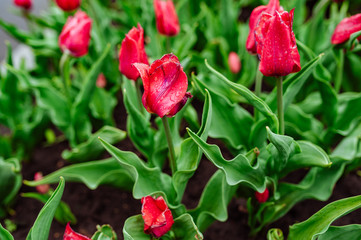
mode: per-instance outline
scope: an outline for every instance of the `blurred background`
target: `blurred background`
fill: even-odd
[[[14,6],[13,1],[14,0],[0,0],[0,15],[2,19],[6,21],[17,25],[19,28],[28,30],[27,25],[24,19],[21,15],[21,12]],[[5,58],[6,54],[6,48],[5,41],[9,40],[14,47],[18,45],[18,42],[16,41],[8,35],[0,28],[0,61],[1,61]],[[48,5],[48,0],[34,0],[33,3],[32,13],[38,14],[45,9],[47,9]]]

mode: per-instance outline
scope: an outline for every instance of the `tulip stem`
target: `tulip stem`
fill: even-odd
[[[282,135],[284,135],[285,130],[284,121],[284,116],[283,99],[283,77],[281,76],[276,78],[277,80],[277,105],[278,109],[279,127],[279,133]]]
[[[69,64],[69,56],[70,56],[68,52],[66,51],[65,51],[62,56],[60,60],[60,70],[63,82],[65,94],[66,94],[69,99],[69,89],[68,89],[71,85],[70,79]]]
[[[340,52],[338,61],[336,61],[337,67],[337,71],[336,75],[335,84],[334,83],[336,93],[338,93],[340,91],[342,83],[343,72],[344,68],[344,54],[343,49],[340,49]]]
[[[163,123],[165,132],[168,145],[169,149],[169,150],[170,159],[169,157],[170,162],[170,166],[172,173],[172,175],[176,172],[177,168],[176,170],[175,154],[174,147],[171,135],[169,124],[167,117],[163,116],[165,117],[161,118]]]
[[[138,100],[138,104],[140,112],[143,113],[142,97],[141,93],[140,89],[141,91],[141,81],[138,79],[136,82],[136,91]]]
[[[263,75],[259,70],[259,66],[257,69],[255,83],[255,95],[259,97],[260,97],[261,93],[262,85]],[[257,121],[259,118],[259,113],[257,109],[255,107],[254,112],[255,120]]]
[[[170,37],[166,37],[166,47],[167,53],[171,53],[171,44]]]

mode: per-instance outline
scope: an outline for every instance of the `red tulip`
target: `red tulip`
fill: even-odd
[[[280,7],[280,5],[279,0],[270,0],[267,6],[259,6],[252,11],[249,22],[249,29],[250,29],[246,44],[246,47],[249,52],[255,54],[257,53],[257,49],[255,39],[255,29],[260,19],[263,12],[268,13],[272,15],[275,11],[282,11],[282,7]]]
[[[281,12],[275,11],[273,14],[263,13],[257,26],[255,31],[255,35],[257,44],[257,52],[260,59],[260,65],[259,70],[266,76],[285,76],[291,73],[297,72],[301,70],[300,61],[300,57],[298,51],[294,34],[292,30],[293,18],[293,11],[292,9],[290,13],[285,11]]]
[[[156,199],[150,196],[146,196],[141,199],[142,205],[142,215],[144,222],[144,232],[147,234],[151,234],[158,239],[170,230],[174,222],[172,214],[165,201],[162,196],[161,196]]]
[[[239,73],[239,72],[241,69],[241,62],[239,57],[237,53],[233,52],[231,52],[228,57],[228,62],[231,72],[235,74]]]
[[[30,9],[32,5],[32,1],[30,0],[14,0],[14,4],[19,7],[21,7],[27,10],[29,10]]]
[[[63,240],[91,240],[91,239],[72,230],[69,223],[68,222],[64,233]]]
[[[345,42],[349,39],[352,34],[361,30],[361,13],[360,13],[344,19],[338,24],[331,38],[331,43],[334,44],[340,44]],[[361,41],[361,36],[357,38],[357,39]]]
[[[99,74],[97,79],[96,82],[96,86],[99,88],[105,88],[105,87],[107,83],[106,79],[103,73],[102,73],[100,74]]]
[[[84,12],[78,11],[73,17],[69,17],[59,37],[59,44],[62,51],[67,51],[75,57],[80,57],[88,53],[88,49],[90,38],[90,33],[91,29],[92,21]]]
[[[42,185],[36,186],[36,190],[40,193],[43,194],[47,193],[50,189],[50,185],[48,184],[44,184]],[[36,172],[34,176],[34,180],[37,181],[39,181],[43,179],[43,176],[41,172]]]
[[[121,73],[125,75],[128,79],[137,80],[139,77],[139,73],[133,66],[134,63],[143,63],[149,65],[148,59],[144,47],[144,31],[140,24],[138,24],[138,28],[133,27],[126,35],[122,42],[121,48],[119,54],[119,69]]]
[[[144,92],[142,100],[144,106],[149,113],[155,113],[162,118],[165,116],[172,117],[184,106],[188,98],[192,97],[190,93],[186,93],[188,85],[187,77],[177,57],[172,54],[165,54],[160,60],[156,60],[150,67],[148,65],[140,63],[135,63],[134,65],[139,72],[143,82]]]
[[[81,0],[56,0],[56,2],[59,8],[60,8],[64,11],[72,11],[76,9],[80,6]]]
[[[257,192],[256,191],[255,196],[257,200],[259,203],[263,203],[267,201],[269,197],[269,190],[266,188],[264,192],[261,193]]]
[[[154,0],[154,7],[156,18],[156,25],[159,32],[161,34],[168,36],[174,36],[178,34],[180,30],[180,27],[178,17],[173,3],[172,0]]]

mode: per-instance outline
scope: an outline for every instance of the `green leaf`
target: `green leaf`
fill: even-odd
[[[76,224],[76,218],[71,211],[70,207],[65,203],[66,202],[61,201],[56,211],[54,216],[56,220],[60,223],[65,225],[66,223],[70,222],[74,224]],[[29,193],[24,193],[20,195],[23,197],[32,198],[40,201],[45,204],[49,199],[50,197],[50,195],[35,193],[27,192]]]
[[[224,159],[218,146],[208,144],[194,133],[188,129],[188,133],[193,140],[200,148],[209,160],[225,173],[226,179],[228,184],[233,186],[240,183],[244,183],[248,185],[255,190],[259,192],[263,192],[265,188],[265,177],[264,173],[258,165],[258,163],[254,168],[250,163],[245,155],[240,154],[231,160],[226,160]]]
[[[263,209],[261,214],[258,214],[263,216],[260,221],[260,225],[256,231],[257,232],[265,226],[275,221],[286,214],[294,205],[303,200],[308,199],[315,199],[323,201],[327,200],[331,195],[335,184],[342,174],[345,167],[345,162],[338,159],[333,159],[333,163],[330,168],[312,168],[305,177],[299,184],[280,183],[277,190],[277,194],[279,194],[279,198]]]
[[[290,227],[289,238],[290,240],[294,240],[301,239],[299,240],[315,239],[321,234],[326,232],[332,222],[341,217],[361,207],[361,196],[356,196],[339,200],[331,203],[327,205],[315,214],[305,221],[300,223],[295,224]]]
[[[280,171],[286,165],[289,158],[290,154],[296,150],[298,153],[300,150],[298,144],[290,137],[285,135],[281,135],[275,134],[267,127],[266,126],[269,141],[273,144],[277,150],[279,158],[279,161],[273,163],[275,164]]]
[[[210,90],[210,94],[212,98],[213,112],[211,116],[212,120],[209,135],[214,138],[219,138],[224,139],[226,143],[235,149],[246,148],[248,147],[248,137],[250,134],[250,128],[240,127],[238,126],[248,126],[252,125],[253,121],[252,116],[244,109],[237,104],[233,104],[227,99],[221,95],[219,95]],[[192,75],[193,79],[197,84],[203,93],[207,86],[194,75]]]
[[[274,228],[270,229],[267,233],[267,240],[284,240],[284,238],[282,230],[277,228]]]
[[[219,78],[229,85],[232,89],[242,96],[260,112],[267,118],[272,126],[276,129],[278,129],[278,121],[277,116],[276,116],[265,102],[254,94],[247,88],[242,85],[234,83],[229,80],[213,68],[205,61],[207,68]]]
[[[195,224],[193,219],[192,216],[187,213],[185,213],[178,217],[178,218],[174,219],[174,224],[172,225],[171,232],[163,236],[162,239],[169,240],[175,239],[184,240],[200,240],[204,239],[202,234],[198,229],[197,225]]]
[[[3,240],[14,240],[13,236],[11,235],[9,231],[8,232],[5,228],[4,229],[0,223],[0,239]]]
[[[65,150],[62,154],[63,158],[72,162],[81,162],[94,160],[98,158],[104,150],[104,149],[98,139],[99,136],[112,144],[118,143],[123,140],[126,136],[126,132],[116,128],[109,126],[104,126],[90,137],[86,142],[82,143],[75,147],[70,150]]]
[[[51,225],[53,219],[57,208],[61,200],[65,185],[65,180],[61,177],[60,176],[60,181],[58,186],[52,195],[41,210],[37,218],[34,223],[33,227],[31,228],[27,237],[26,240],[47,240],[49,235],[49,232]]]
[[[117,103],[117,99],[109,92],[104,89],[100,88],[96,88],[94,92],[94,94],[90,103],[90,107],[92,114],[95,118],[102,119],[107,123],[110,124],[111,122],[113,111]]]
[[[101,226],[97,225],[97,232],[92,236],[92,240],[117,240],[117,238],[116,234],[110,225],[103,225]]]
[[[4,30],[10,35],[19,41],[23,43],[27,43],[26,42],[30,37],[31,39],[31,35],[30,35],[26,32],[20,29],[16,25],[10,24],[6,22],[2,19],[0,17],[0,25],[3,29]]]
[[[353,225],[339,226],[330,226],[326,232],[320,235],[319,234],[318,240],[331,240],[348,239],[352,240],[353,239],[361,239],[361,225],[351,224]]]
[[[123,229],[123,234],[124,240],[151,240],[151,236],[144,233],[144,221],[142,217],[142,215],[137,215],[129,218],[125,221]]]
[[[202,154],[197,145],[191,138],[186,138],[182,143],[180,147],[180,153],[178,157],[176,162],[177,166],[177,170],[173,176],[173,186],[177,193],[177,202],[181,202],[183,195],[189,179],[191,178],[198,167]],[[212,112],[212,98],[207,90],[203,110],[202,119],[202,123],[197,135],[203,139],[206,139],[208,135],[208,131],[210,128]]]
[[[19,190],[21,186],[21,180],[22,178],[20,172],[20,167],[19,162],[18,160],[14,158],[6,160],[3,160],[0,156],[0,208],[2,208],[4,204],[5,206],[11,202]]]
[[[146,165],[135,153],[126,151],[122,151],[113,146],[100,138],[101,142],[105,148],[112,156],[118,160],[121,165],[128,173],[132,178],[134,182],[133,190],[133,194],[134,198],[139,199],[145,196],[163,192],[165,195],[164,197],[172,203],[174,203],[175,197],[175,192],[172,187],[171,180],[170,176],[161,172],[160,168],[151,168]]]
[[[67,181],[74,182],[83,182],[88,188],[93,190],[102,184],[112,185],[113,186],[130,190],[133,183],[127,171],[120,166],[117,160],[113,158],[109,158],[109,159],[94,161],[67,166],[60,169],[46,176],[42,180],[36,181],[24,181],[24,185],[25,184],[32,187],[44,184],[51,184],[57,182],[58,176],[63,176]]]
[[[196,221],[197,226],[202,232],[206,230],[208,226],[214,222],[214,220],[222,221],[226,221],[228,217],[227,207],[230,201],[236,190],[236,187],[228,185],[224,174],[222,171],[218,170],[211,178],[205,187],[198,205],[194,210],[188,211]]]

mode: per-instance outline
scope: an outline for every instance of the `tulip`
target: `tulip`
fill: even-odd
[[[19,7],[21,7],[27,10],[29,10],[30,9],[32,5],[32,1],[30,0],[14,0],[14,4]]]
[[[190,93],[186,93],[188,85],[187,77],[177,57],[172,54],[166,54],[159,60],[157,60],[150,66],[140,63],[135,63],[134,65],[139,72],[144,85],[144,93],[142,97],[142,102],[144,106],[149,113],[155,113],[162,118],[165,116],[171,117],[181,110],[187,101],[188,98],[192,97]]]
[[[107,83],[106,79],[103,73],[102,73],[100,74],[99,74],[97,79],[96,82],[96,86],[99,88],[105,88],[105,87]]]
[[[60,8],[64,11],[72,11],[76,9],[80,6],[81,0],[56,0],[56,2],[59,8]]]
[[[263,13],[255,30],[255,34],[257,45],[257,52],[260,59],[260,63],[259,70],[266,76],[285,76],[291,73],[297,72],[301,70],[300,61],[300,57],[298,51],[294,34],[292,30],[293,16],[293,11],[292,9],[290,13],[285,11],[281,12],[275,11],[274,14]]]
[[[136,81],[139,77],[139,73],[133,66],[134,63],[141,63],[149,65],[148,59],[144,47],[144,31],[140,24],[138,24],[138,28],[133,27],[126,35],[122,42],[121,48],[119,54],[119,71],[123,74],[129,79]]]
[[[68,222],[64,233],[63,240],[91,240],[91,239],[72,230],[72,228],[71,228],[69,223]]]
[[[361,13],[360,13],[344,19],[338,24],[331,38],[331,43],[334,44],[340,44],[345,42],[349,39],[352,34],[361,30]],[[361,37],[360,35],[357,39],[361,41]]]
[[[80,57],[88,53],[88,49],[90,38],[90,33],[91,29],[92,21],[84,12],[78,11],[73,17],[69,17],[66,23],[63,28],[61,33],[59,37],[59,44],[62,51],[68,52],[75,57]]]
[[[173,3],[172,0],[154,0],[154,7],[156,18],[156,25],[159,32],[161,34],[168,36],[174,36],[178,34],[180,30],[180,27],[178,17]]]
[[[228,62],[231,72],[235,74],[239,73],[241,69],[241,62],[239,57],[237,53],[233,52],[231,52],[228,57]]]
[[[154,237],[159,238],[168,232],[171,228],[174,222],[172,214],[165,201],[162,196],[161,196],[156,199],[150,196],[146,196],[141,199],[142,207],[141,211],[142,213],[142,217],[144,221],[144,232],[147,234],[152,234]]]
[[[261,192],[256,192],[255,195],[256,198],[259,203],[263,203],[267,201],[269,197],[269,190],[266,188],[264,192],[260,193]]]
[[[256,8],[252,11],[249,22],[249,29],[250,29],[246,44],[247,49],[250,53],[255,54],[257,53],[257,50],[255,38],[255,29],[260,19],[263,12],[268,13],[272,15],[275,11],[282,11],[282,7],[280,7],[280,5],[279,0],[270,0],[267,6],[263,6],[263,5]]]
[[[44,184],[42,185],[36,186],[36,190],[40,193],[43,194],[47,193],[50,189],[50,185],[48,184]],[[43,179],[43,176],[41,172],[36,172],[34,176],[34,180],[37,181],[39,181]]]

